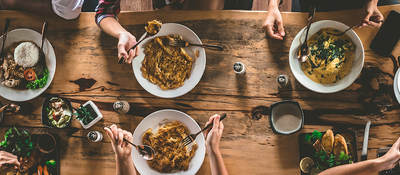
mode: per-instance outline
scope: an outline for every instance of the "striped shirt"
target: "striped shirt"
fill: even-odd
[[[99,0],[99,4],[97,6],[95,10],[96,13],[95,18],[97,24],[99,25],[102,19],[106,18],[107,17],[114,17],[116,20],[118,15],[120,11],[120,0]]]

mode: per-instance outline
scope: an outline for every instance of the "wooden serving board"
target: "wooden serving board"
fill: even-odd
[[[332,129],[334,135],[339,134],[341,134],[346,140],[350,156],[351,154],[354,163],[358,161],[356,139],[356,133],[353,131],[345,129]],[[312,158],[314,153],[313,146],[305,142],[305,136],[308,134],[313,134],[311,133],[301,133],[299,136],[299,152],[300,157],[299,162],[305,157],[309,157]],[[309,175],[309,173],[303,173],[299,168],[301,175]],[[324,132],[320,132],[324,135],[326,133]]]
[[[24,129],[30,133],[32,138],[34,149],[37,149],[36,142],[38,136],[42,134],[49,134],[53,135],[56,140],[56,146],[54,151],[48,154],[40,153],[39,153],[42,158],[42,159],[39,163],[42,167],[44,166],[46,161],[51,160],[55,160],[56,162],[56,166],[54,170],[49,169],[49,171],[50,175],[60,175],[60,158],[59,143],[59,139],[57,135],[53,133],[50,129],[46,128],[38,127],[33,128],[27,127],[22,127],[16,126],[17,129]],[[3,141],[5,133],[8,129],[12,127],[13,126],[0,126],[0,141]],[[37,165],[33,167],[28,171],[28,175],[38,174],[37,173]],[[0,171],[0,175],[3,175],[2,171],[1,173]]]

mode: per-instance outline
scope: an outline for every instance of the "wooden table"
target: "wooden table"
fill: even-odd
[[[91,129],[103,131],[103,127],[115,123],[121,127],[132,131],[145,116],[157,110],[170,108],[180,110],[192,116],[201,126],[215,113],[227,112],[229,117],[224,123],[226,128],[220,145],[226,165],[231,174],[298,174],[299,153],[297,140],[298,134],[287,136],[274,134],[269,126],[268,115],[263,115],[259,118],[252,115],[254,109],[261,109],[262,113],[267,114],[271,104],[284,99],[291,99],[299,102],[305,111],[305,125],[302,132],[325,129],[338,126],[354,129],[357,134],[358,151],[361,150],[365,120],[373,120],[369,142],[369,158],[374,158],[378,148],[391,144],[399,137],[400,127],[400,107],[393,94],[393,78],[398,62],[375,54],[368,47],[378,29],[372,28],[355,29],[363,42],[365,50],[365,65],[361,75],[351,87],[334,94],[317,94],[301,86],[292,75],[288,65],[288,52],[291,42],[295,35],[306,23],[306,13],[283,13],[287,36],[284,41],[267,40],[261,26],[267,13],[263,12],[225,11],[158,11],[160,12],[120,13],[120,22],[137,37],[144,33],[143,25],[147,20],[160,19],[164,22],[176,22],[188,26],[206,43],[223,45],[226,49],[222,52],[207,50],[207,67],[201,81],[190,93],[176,99],[160,99],[146,92],[135,80],[131,65],[117,65],[117,40],[101,32],[94,22],[94,13],[82,13],[79,19],[72,21],[66,21],[56,18],[48,17],[48,38],[54,47],[57,58],[57,70],[53,83],[43,96],[22,104],[28,107],[24,115],[7,116],[1,125],[17,125],[33,127],[42,127],[40,109],[45,95],[56,94],[70,99],[75,107],[88,100],[93,100],[99,107],[105,118]],[[88,174],[113,174],[115,170],[114,154],[107,137],[100,143],[88,143],[85,137],[88,131],[83,129],[75,119],[70,129],[56,130],[62,138],[60,146],[62,151],[61,158],[61,174]],[[40,31],[43,19],[29,14],[11,11],[0,11],[1,29],[5,17],[12,18],[11,29],[26,27]],[[330,19],[342,22],[350,26],[359,22],[362,15],[362,10],[317,13],[316,20]],[[112,111],[112,103],[119,99],[128,100],[134,110],[126,115],[120,115]],[[289,74],[291,89],[278,91],[276,78],[279,74]],[[245,77],[237,78],[231,69],[235,61],[241,61],[248,67]],[[198,174],[210,174],[207,156]],[[400,5],[380,7],[381,12],[386,16],[391,9],[400,10]],[[400,47],[397,45],[394,55],[400,56]]]

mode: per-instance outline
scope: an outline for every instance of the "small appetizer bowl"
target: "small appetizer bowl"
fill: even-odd
[[[278,102],[271,105],[270,112],[270,123],[272,128],[274,132],[279,134],[288,135],[298,132],[303,127],[304,123],[304,114],[302,108],[301,108],[299,103],[294,101],[285,100],[285,101]]]
[[[55,149],[57,145],[56,144],[56,139],[53,134],[47,133],[42,133],[44,134],[39,134],[37,137],[37,144],[36,142],[37,147],[41,153],[47,154],[52,153]]]
[[[71,122],[72,118],[72,114],[73,110],[72,106],[69,100],[66,99],[55,95],[50,95],[52,96],[48,96],[44,101],[42,107],[42,124],[50,128],[60,128],[55,126],[51,123],[51,122],[48,117],[48,113],[47,108],[49,106],[49,102],[51,98],[58,98],[62,99],[65,103],[67,107],[70,111],[71,113],[71,117],[67,122],[67,124],[63,127],[61,128],[65,128],[70,127]]]

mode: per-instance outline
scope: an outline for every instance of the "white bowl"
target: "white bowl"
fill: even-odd
[[[133,143],[138,144],[142,144],[142,139],[143,135],[147,129],[152,128],[153,132],[157,132],[160,123],[167,121],[179,121],[183,123],[187,127],[191,133],[195,133],[201,130],[200,126],[198,125],[196,121],[186,114],[182,112],[176,110],[168,109],[157,111],[149,115],[141,121],[134,131],[133,136]],[[194,175],[200,168],[204,160],[205,154],[205,139],[203,134],[199,134],[195,141],[197,143],[198,147],[189,165],[189,169],[186,171],[181,171],[174,173],[161,173],[157,171],[152,169],[142,157],[141,157],[136,149],[133,149],[132,153],[133,161],[139,173],[143,175]]]
[[[9,100],[14,101],[18,101],[18,102],[31,100],[31,99],[35,98],[44,92],[50,85],[54,77],[56,69],[56,58],[53,47],[50,42],[46,39],[43,46],[43,51],[45,55],[46,65],[49,71],[49,75],[47,83],[43,88],[35,89],[16,89],[7,87],[0,84],[0,96]],[[34,43],[40,47],[41,43],[41,38],[42,38],[41,34],[33,30],[24,28],[22,29],[16,29],[8,32],[6,41],[5,48],[9,47],[13,43],[25,41],[30,41]],[[0,40],[2,40],[2,37],[0,37]]]
[[[400,69],[398,69],[395,75],[394,81],[393,83],[394,93],[396,98],[399,104],[400,102],[400,95],[399,86],[400,82],[399,84],[400,80],[399,82],[400,77],[399,75]]]
[[[138,46],[139,52],[138,56],[133,60],[132,65],[134,74],[136,79],[143,88],[150,93],[156,96],[164,98],[173,98],[184,95],[193,89],[197,85],[201,78],[204,72],[206,64],[206,56],[204,48],[198,47],[187,47],[186,50],[191,57],[195,59],[190,77],[184,81],[184,85],[180,87],[175,89],[165,90],[161,89],[159,86],[152,83],[143,77],[142,73],[140,69],[145,56],[144,52],[144,47],[145,43],[155,37],[168,35],[173,34],[177,34],[182,35],[183,39],[191,43],[202,44],[202,43],[198,36],[190,29],[183,25],[174,23],[167,23],[162,25],[161,30],[154,36],[150,37],[145,40]],[[199,56],[200,57],[196,58],[194,52],[197,49],[199,52]]]
[[[352,68],[348,75],[347,75],[340,80],[335,83],[329,84],[322,84],[315,82],[306,76],[304,72],[302,71],[300,62],[297,58],[297,51],[300,45],[304,40],[306,32],[305,33],[306,27],[297,34],[292,42],[289,53],[289,62],[291,70],[296,79],[304,86],[309,89],[316,92],[321,93],[332,93],[340,91],[350,86],[357,78],[361,72],[363,67],[364,61],[364,49],[361,41],[356,33],[352,30],[347,31],[345,35],[349,36],[355,46],[355,51],[353,63]],[[309,31],[308,38],[310,38],[313,34],[317,32],[323,28],[334,28],[340,31],[347,30],[348,26],[342,23],[336,21],[328,20],[323,20],[312,23]]]

